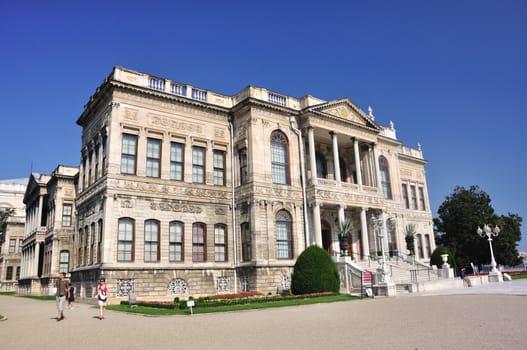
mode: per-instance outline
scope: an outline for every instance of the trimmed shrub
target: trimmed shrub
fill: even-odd
[[[295,263],[291,284],[291,290],[293,294],[305,294],[323,292],[329,292],[338,293],[340,286],[340,279],[337,267],[328,252],[317,246],[310,246],[302,252]]]

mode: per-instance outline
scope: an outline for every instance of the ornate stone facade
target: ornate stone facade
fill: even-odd
[[[372,114],[364,113],[348,99],[327,102],[310,96],[298,99],[250,86],[234,96],[228,96],[117,67],[91,97],[77,122],[83,129],[77,201],[77,229],[74,236],[72,279],[83,297],[93,297],[97,279],[104,274],[116,300],[133,293],[139,298],[165,299],[252,290],[275,292],[290,288],[290,277],[296,258],[308,245],[317,244],[338,255],[335,227],[337,219],[347,217],[354,225],[348,249],[356,260],[366,259],[380,251],[380,242],[372,230],[371,215],[383,216],[386,251],[392,254],[405,254],[404,227],[411,223],[417,225],[420,259],[427,260],[434,248],[431,214],[428,199],[422,151],[405,147],[396,139],[393,124],[386,129],[375,122]]]
[[[18,292],[25,294],[49,294],[60,272],[69,273],[72,267],[73,245],[74,232],[76,227],[75,204],[76,191],[75,182],[79,167],[59,165],[50,175],[31,173],[24,196],[24,203],[26,207],[24,235],[21,251],[21,269]]]
[[[22,242],[24,235],[24,228],[25,208],[23,200],[28,178],[19,179],[0,180],[0,210],[13,210],[13,212],[8,218],[4,227],[0,227],[0,230],[4,230],[0,234],[0,291],[16,291],[18,286],[18,280],[20,275],[21,263],[21,254]]]

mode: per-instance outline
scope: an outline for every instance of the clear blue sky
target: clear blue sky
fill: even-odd
[[[525,181],[527,170],[527,2],[522,0],[486,1],[332,1],[154,1],[114,0],[82,2],[81,1],[0,1],[0,106],[1,126],[0,179],[27,177],[31,170],[49,174],[58,164],[75,165],[79,164],[81,128],[75,123],[88,99],[116,65],[156,75],[229,95],[234,94],[250,84],[295,97],[309,94],[327,100],[348,97],[364,110],[371,104],[378,123],[387,126],[393,119],[400,140],[412,148],[421,143],[427,164],[428,189],[434,217],[438,207],[456,186],[478,185],[492,197],[492,205],[498,214],[517,213],[524,219],[522,249],[527,251],[527,193]]]

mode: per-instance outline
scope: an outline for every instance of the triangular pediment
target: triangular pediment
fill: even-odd
[[[374,121],[348,99],[344,99],[332,101],[312,107],[311,110],[315,112],[328,115],[352,122],[361,125],[368,127],[377,129],[378,127]]]

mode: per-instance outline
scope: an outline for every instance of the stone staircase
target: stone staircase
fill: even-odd
[[[428,283],[431,281],[438,281],[439,277],[436,270],[418,261],[408,260],[399,257],[387,259],[386,266],[387,273],[391,280],[394,284],[395,282],[397,294],[409,293],[417,291],[420,285]],[[378,272],[382,265],[381,259],[370,259],[369,260],[353,261],[353,264],[359,269],[363,271],[370,271],[374,273]]]

